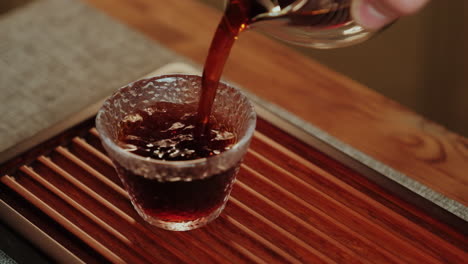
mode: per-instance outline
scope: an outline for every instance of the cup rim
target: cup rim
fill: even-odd
[[[199,75],[191,74],[166,74],[164,75],[158,75],[139,79],[119,88],[110,96],[105,100],[103,105],[98,112],[95,119],[96,128],[99,132],[99,136],[103,143],[113,150],[126,158],[136,159],[142,162],[158,165],[178,167],[194,167],[197,165],[205,164],[211,161],[224,158],[236,150],[240,149],[248,143],[252,137],[255,130],[257,117],[254,106],[249,98],[238,88],[224,81],[219,81],[219,83],[224,85],[227,87],[234,89],[246,98],[253,115],[248,122],[248,126],[243,137],[239,140],[230,148],[216,155],[207,157],[188,160],[173,161],[159,160],[153,158],[141,156],[124,150],[115,143],[111,138],[106,129],[104,129],[101,121],[104,111],[103,107],[105,103],[110,101],[113,97],[123,89],[132,85],[136,82],[144,80],[155,80],[167,78],[183,78],[190,77],[203,78]]]

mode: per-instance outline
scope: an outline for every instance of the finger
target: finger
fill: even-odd
[[[399,17],[412,14],[418,11],[429,0],[356,0],[352,2],[351,11],[355,21],[362,26],[368,29],[378,29],[390,23]]]

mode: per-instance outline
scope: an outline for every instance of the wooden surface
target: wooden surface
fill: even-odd
[[[462,231],[466,224],[454,228],[439,221],[374,184],[358,173],[285,133],[276,127],[260,118],[252,143],[240,171],[229,202],[221,217],[204,228],[186,232],[170,232],[147,225],[132,207],[109,158],[105,155],[92,121],[85,122],[38,147],[22,157],[17,158],[16,168],[10,167],[4,176],[5,166],[0,167],[0,199],[7,203],[85,263],[241,263],[463,263],[468,257],[468,242]]]
[[[248,31],[241,36],[228,61],[224,77],[234,81],[259,96],[284,108],[303,119],[319,127],[337,138],[444,195],[468,206],[468,140],[441,127],[419,116],[413,112],[357,83],[324,67],[292,50],[253,31]],[[195,0],[164,1],[160,0],[84,0],[138,30],[160,43],[198,63],[203,64],[212,35],[220,17],[220,12]]]

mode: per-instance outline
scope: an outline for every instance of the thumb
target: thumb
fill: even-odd
[[[399,17],[399,14],[391,8],[385,5],[386,1],[378,0],[353,0],[352,3],[351,10],[352,16],[356,23],[362,26],[367,29],[371,30],[375,30],[379,29],[395,20]]]

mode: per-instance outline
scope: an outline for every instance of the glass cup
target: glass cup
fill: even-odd
[[[190,230],[204,225],[218,217],[226,204],[242,159],[246,152],[255,128],[256,116],[253,106],[246,96],[238,89],[224,83],[219,84],[215,100],[213,106],[212,115],[232,129],[237,136],[237,141],[232,147],[216,155],[191,160],[175,161],[166,161],[140,156],[125,150],[118,141],[120,125],[123,119],[130,114],[161,102],[166,102],[180,104],[198,104],[201,85],[201,77],[193,75],[165,75],[137,81],[121,88],[105,101],[96,118],[96,126],[104,147],[115,166],[118,174],[130,197],[133,206],[143,219],[155,226],[169,230],[178,231]]]

